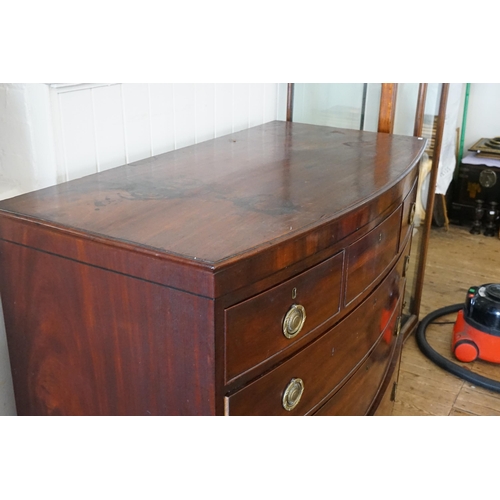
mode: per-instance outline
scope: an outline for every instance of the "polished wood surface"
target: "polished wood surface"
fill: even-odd
[[[227,398],[226,411],[231,415],[252,415],[263,411],[267,415],[301,415],[311,413],[328,397],[347,376],[353,373],[356,368],[369,354],[377,342],[392,345],[398,311],[396,304],[402,291],[402,262],[400,262],[370,297],[366,300],[351,314],[331,330],[279,367]],[[281,396],[285,387],[293,377],[301,377],[305,386],[304,394],[294,411],[286,411],[281,404]],[[359,400],[368,407],[375,396],[382,377],[381,373],[375,380],[371,398],[360,397],[366,391],[355,391],[351,397]],[[375,349],[379,363],[387,368],[390,357],[387,349],[383,349],[384,357]],[[347,415],[351,414],[351,410],[335,404],[339,413]]]
[[[214,344],[209,325],[213,323],[212,300],[140,280],[0,240],[0,281],[18,415],[165,415],[214,414],[216,410],[214,389],[215,385]]]
[[[401,207],[389,217],[363,237],[349,247],[347,264],[346,285],[345,303],[349,304],[374,282],[375,279],[389,266],[399,250],[399,243],[401,224]]]
[[[351,377],[343,388],[337,393],[321,408],[317,414],[319,416],[356,416],[368,414],[372,402],[376,397],[389,367],[392,352],[394,351],[398,342],[398,338],[395,334],[397,326],[397,315],[394,314],[375,347],[356,373]],[[372,394],[374,397],[366,399],[355,396],[361,393]]]
[[[402,178],[419,157],[421,146],[413,137],[398,137],[334,128],[282,122],[270,123],[145,160],[1,202],[0,208],[8,212],[42,220],[48,224],[131,244],[178,256],[189,261],[217,267],[235,256],[306,231],[323,224],[344,211],[361,205]]]
[[[0,203],[0,268],[0,284],[19,414],[222,415],[226,412],[272,414],[267,397],[255,396],[259,406],[250,410],[239,395],[259,381],[272,380],[273,391],[283,391],[274,376],[279,367],[302,366],[309,374],[321,369],[322,352],[313,349],[341,321],[353,321],[358,336],[340,336],[350,352],[342,356],[343,370],[334,362],[331,377],[321,377],[306,413],[314,410],[373,348],[384,327],[377,317],[371,322],[355,311],[369,306],[372,294],[384,289],[376,307],[391,303],[383,318],[396,312],[395,292],[383,285],[388,276],[401,276],[402,251],[400,247],[403,205],[415,182],[418,160],[424,145],[415,138],[276,122]],[[290,300],[299,305],[303,299],[310,313],[303,335],[289,343],[280,331],[276,343],[270,337],[290,306]],[[388,244],[373,253],[367,245],[360,253],[358,244],[379,228],[386,228]],[[377,271],[366,280],[356,261],[369,253]],[[346,305],[345,300],[347,283],[360,292]],[[369,405],[375,394],[359,392],[357,396]],[[376,382],[379,392],[386,382]]]
[[[278,286],[229,308],[225,312],[226,382],[230,381],[238,375],[269,358],[279,352],[289,348],[329,320],[331,321],[340,311],[341,288],[344,263],[344,252],[342,252]],[[296,303],[305,308],[306,320],[300,332],[292,338],[284,337],[282,324],[287,313]],[[267,333],[259,336],[259,330]]]

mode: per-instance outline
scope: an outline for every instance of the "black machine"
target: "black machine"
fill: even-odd
[[[451,217],[456,220],[461,224],[465,224],[472,221],[481,221],[489,209],[497,210],[500,199],[500,169],[496,168],[492,168],[485,165],[474,165],[461,163],[458,170],[458,176],[454,183],[451,207]],[[480,211],[479,215],[476,210]]]
[[[452,186],[451,201],[449,208],[450,217],[460,224],[464,224],[473,221],[472,234],[478,234],[484,231],[487,236],[494,236],[498,220],[500,199],[500,136],[490,139],[481,139],[469,149],[470,153],[462,159]]]

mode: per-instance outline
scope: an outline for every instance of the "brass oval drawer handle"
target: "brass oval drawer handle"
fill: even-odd
[[[301,398],[304,391],[304,385],[303,381],[299,378],[293,378],[287,386],[283,395],[282,402],[284,409],[288,411],[292,411],[298,404]]]
[[[306,315],[305,308],[300,305],[292,305],[292,306],[287,313],[283,321],[283,333],[286,337],[290,339],[296,336],[301,330],[304,324],[306,319]]]

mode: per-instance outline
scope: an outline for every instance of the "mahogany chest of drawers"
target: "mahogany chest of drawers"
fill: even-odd
[[[271,123],[0,202],[0,285],[18,414],[31,415],[359,415],[375,413],[395,372],[401,340],[397,335],[410,245],[412,216],[419,159],[425,144],[415,138],[283,122]]]

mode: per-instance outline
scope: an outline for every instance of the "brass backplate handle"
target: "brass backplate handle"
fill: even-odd
[[[306,314],[304,306],[294,304],[288,311],[283,321],[283,334],[289,339],[293,338],[298,335],[302,328],[305,322],[306,318]]]
[[[301,378],[292,378],[287,386],[283,395],[282,402],[283,408],[288,411],[292,411],[298,404],[301,398],[304,391],[304,384]]]

